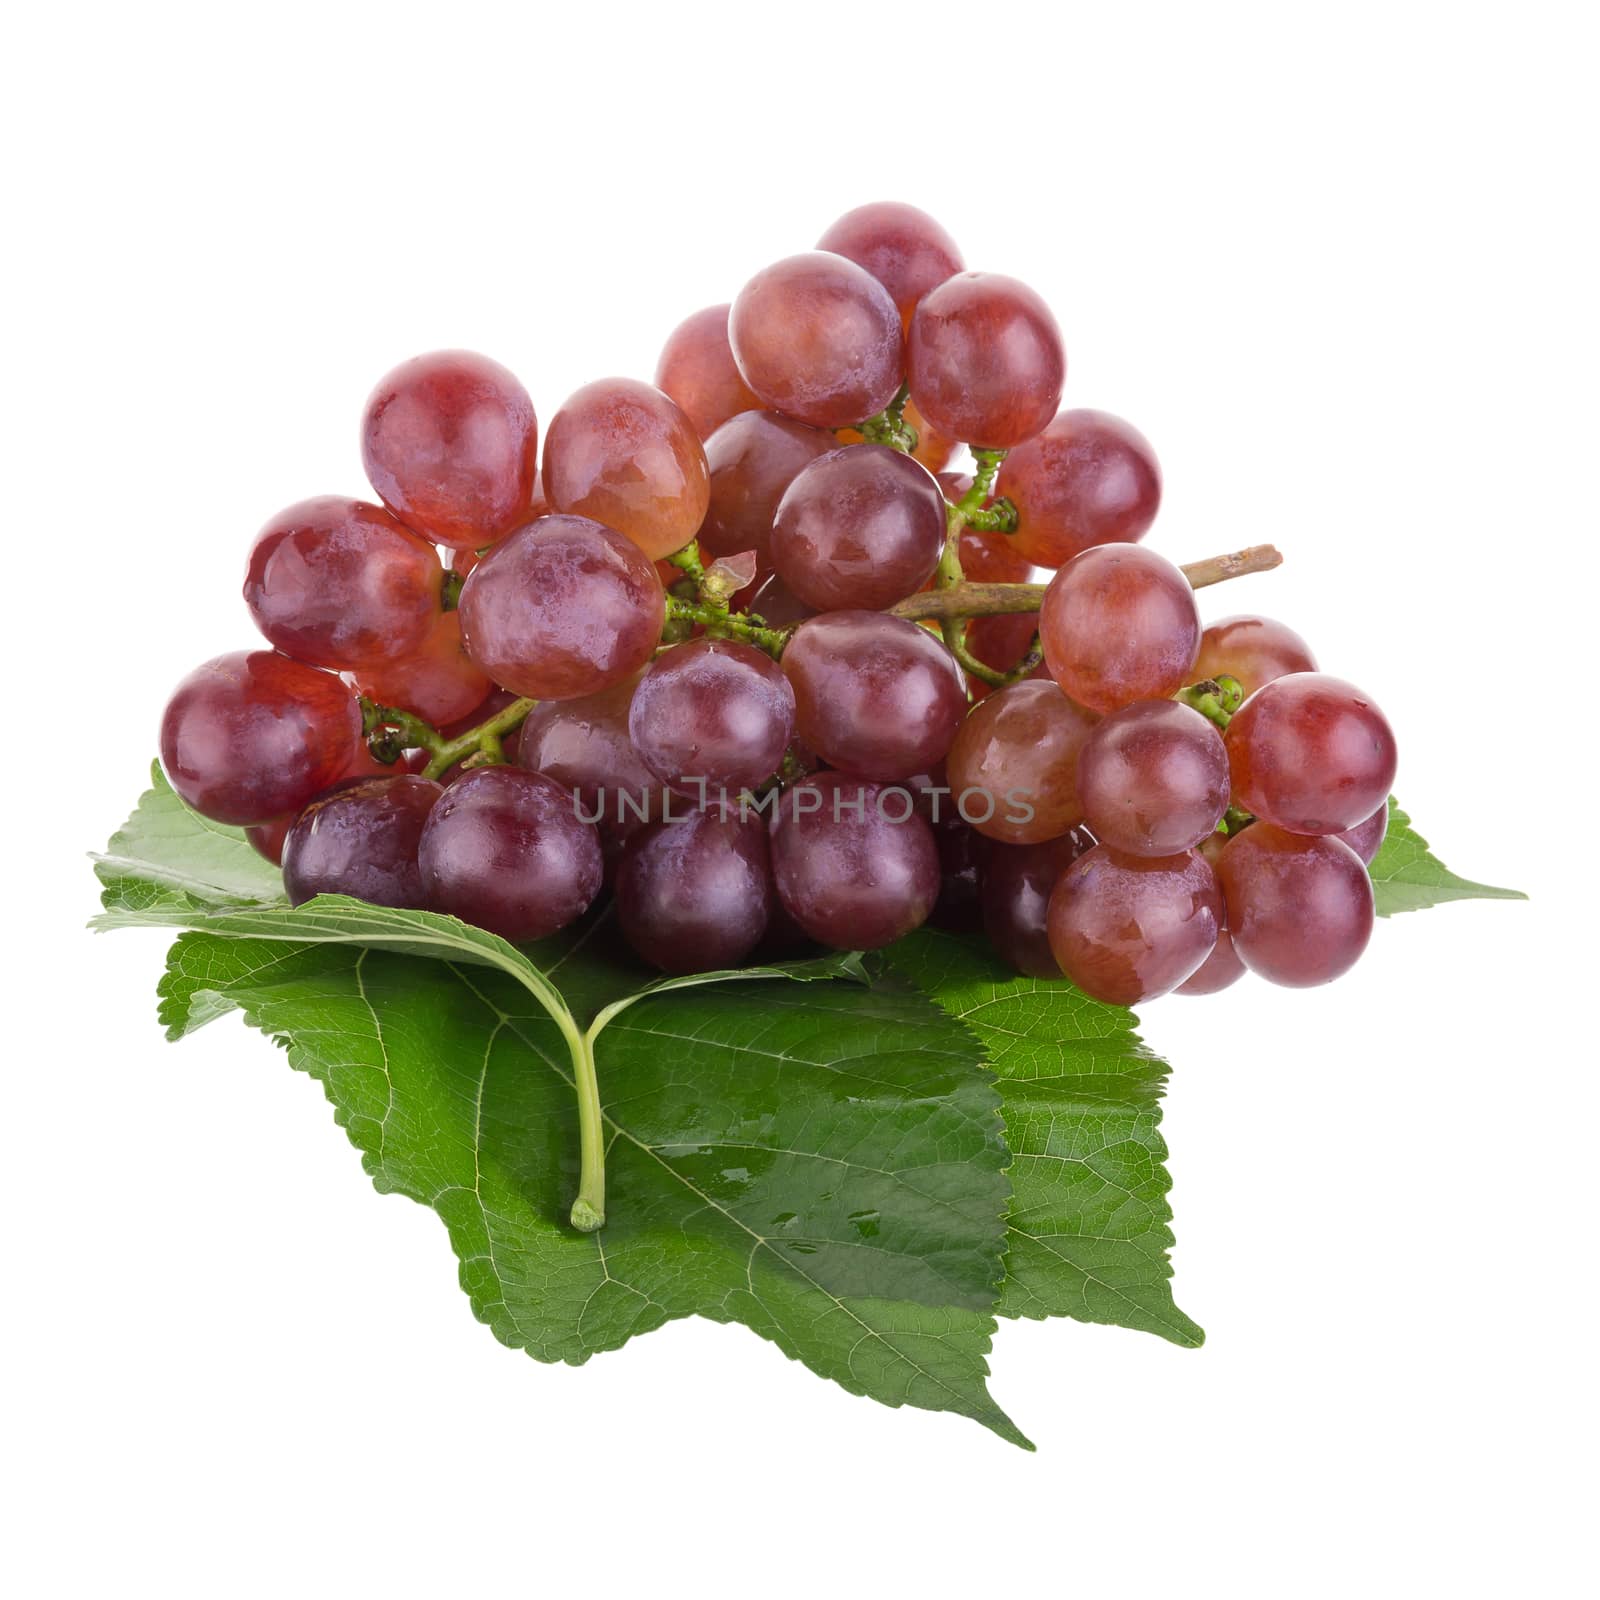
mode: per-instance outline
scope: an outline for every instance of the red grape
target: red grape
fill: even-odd
[[[1375,703],[1355,686],[1329,675],[1301,671],[1277,678],[1255,692],[1232,718],[1225,737],[1236,803],[1263,819],[1295,834],[1337,834],[1367,821],[1386,800],[1395,778],[1398,751],[1391,727]]]
[[[494,682],[521,695],[558,700],[593,694],[634,674],[650,659],[665,619],[665,596],[650,560],[620,533],[582,516],[554,515],[531,523],[496,546],[469,575],[460,595],[459,614],[468,655]]]
[[[1048,670],[1068,695],[1093,710],[1110,711],[1137,700],[1167,698],[1190,681],[1202,633],[1193,591],[1182,571],[1164,558],[1138,546],[1112,545],[1088,549],[1063,566],[1049,585],[1041,610],[1040,628]]]
[[[1220,856],[1217,871],[1227,903],[1227,923],[1236,951],[1247,968],[1272,982],[1293,988],[1330,982],[1354,966],[1370,940],[1375,914],[1373,888],[1364,864],[1349,846],[1332,837],[1307,837],[1258,821],[1231,839]]]
[[[505,766],[486,766],[464,773],[435,804],[421,835],[419,859],[429,906],[517,942],[544,938],[580,916],[599,892],[604,874],[601,850],[596,830],[577,816],[573,794],[546,775]]]
[[[796,700],[788,679],[770,657],[746,643],[708,636],[675,646],[657,657],[639,682],[629,713],[630,738],[641,759],[656,776],[674,788],[752,788],[775,773],[794,730]]]
[[[685,412],[702,441],[735,415],[760,406],[760,400],[745,383],[734,360],[728,336],[729,305],[725,304],[700,310],[684,320],[668,337],[657,366],[654,384]]]
[[[1176,994],[1189,996],[1206,995],[1219,992],[1229,987],[1245,975],[1247,970],[1234,947],[1231,934],[1225,927],[1218,931],[1215,947],[1194,973],[1174,990]]]
[[[482,550],[467,548],[452,549],[447,546],[441,546],[447,569],[464,579],[478,563],[489,547],[485,546]],[[536,481],[525,521],[532,521],[550,514],[551,510],[541,482]]]
[[[903,375],[902,330],[894,302],[878,280],[843,256],[816,252],[789,257],[761,271],[745,285],[731,307],[729,338],[742,377],[763,403],[803,422],[829,428],[856,424],[881,412],[895,396]]]
[[[596,823],[604,843],[618,841],[661,815],[665,786],[644,764],[628,735],[628,715],[640,679],[632,677],[593,696],[537,704],[521,726],[516,758],[520,767],[544,773],[574,793],[579,817]]]
[[[884,445],[859,445],[834,451],[813,461],[794,477],[777,508],[770,544],[771,563],[796,595],[819,611],[848,606],[882,610],[918,590],[936,571],[947,533],[945,500],[934,477],[908,456]]]
[[[826,613],[798,625],[783,654],[782,667],[794,689],[798,737],[828,763],[859,776],[890,782],[923,771],[944,757],[961,725],[967,702],[959,666],[937,638],[912,622],[878,612],[858,610]]]
[[[634,835],[623,850],[615,879],[618,922],[630,946],[649,963],[670,974],[710,971],[733,966],[750,954],[766,932],[773,895],[766,825],[756,816],[744,814],[737,805],[713,805],[654,825]]]
[[[472,550],[496,542],[528,519],[536,477],[538,429],[533,405],[525,389],[508,370],[486,357],[465,351],[442,351],[414,358],[385,375],[368,400],[362,427],[362,453],[366,474],[386,506],[408,526],[437,544]]]
[[[440,614],[443,574],[435,549],[380,507],[341,497],[327,496],[302,501],[273,517],[256,536],[247,567],[243,596],[260,631],[280,651],[317,667],[349,669],[402,656],[420,647]]]
[[[999,489],[1018,509],[1015,546],[1031,563],[1056,568],[1085,549],[1111,542],[1135,542],[1144,536],[1160,507],[1161,474],[1154,452],[1142,434],[1122,419],[1101,411],[1079,409],[1060,412],[1043,431],[1008,454],[1001,471]]]
[[[778,574],[774,573],[755,585],[743,609],[762,618],[765,623],[774,627],[785,627],[816,615],[815,610],[804,603],[793,593]]]
[[[1378,853],[1386,836],[1389,817],[1389,807],[1386,800],[1369,818],[1353,827],[1333,835],[1348,845],[1366,865],[1370,865]]]
[[[1009,449],[1040,433],[1057,413],[1067,363],[1058,325],[1042,298],[1023,284],[999,274],[964,272],[947,280],[922,298],[910,325],[906,361],[911,398],[924,418],[939,432],[977,448]]]
[[[681,549],[699,530],[709,502],[709,477],[705,453],[688,417],[664,393],[634,379],[616,378],[594,381],[572,395],[552,419],[547,432],[542,470],[542,483],[554,511],[587,516],[625,535],[654,560]]]
[[[1167,856],[1195,847],[1213,833],[1228,807],[1230,792],[1228,755],[1220,733],[1204,715],[1173,700],[1140,701],[1108,714],[1094,729],[1079,755],[1076,781],[1088,828],[1109,848],[1137,856]]]
[[[766,411],[747,411],[725,423],[705,443],[710,476],[710,501],[698,538],[703,553],[715,558],[755,550],[761,569],[770,570],[770,533],[778,504],[791,482],[806,465],[837,447],[832,434]]]
[[[860,206],[842,216],[825,231],[816,248],[849,258],[876,278],[892,297],[903,325],[908,327],[915,308],[925,294],[961,270],[965,264],[953,239],[935,219],[916,208],[899,202],[878,202]]]
[[[1027,680],[992,693],[970,711],[957,734],[948,757],[949,777],[964,819],[984,835],[1008,844],[1031,844],[1058,837],[1085,820],[1075,781],[1079,756],[1098,719],[1049,681]]]
[[[437,727],[464,717],[480,705],[493,687],[489,679],[468,657],[462,643],[459,611],[442,613],[420,648],[402,659],[361,667],[352,674],[358,692],[379,704],[404,709]]]
[[[984,860],[980,895],[984,930],[1000,957],[1022,974],[1038,978],[1059,978],[1062,973],[1048,942],[1047,915],[1050,896],[1065,869],[1094,846],[1095,840],[1085,829],[1075,828],[1057,838],[1030,845],[991,844]]]
[[[190,808],[215,821],[237,825],[263,824],[299,808],[345,773],[361,733],[361,712],[355,696],[338,677],[269,651],[227,653],[208,662],[183,679],[165,709],[160,736],[161,759],[174,789]]]
[[[1134,857],[1110,850],[1102,843],[1071,864],[1059,880],[1048,906],[1048,934],[1051,948],[1064,974],[1091,998],[1126,1007],[1168,993],[1194,974],[1213,950],[1223,921],[1222,897],[1213,868],[1194,850],[1163,857]]]
[[[427,903],[418,862],[418,846],[425,821],[444,789],[424,778],[404,774],[371,779],[340,787],[305,806],[288,832],[282,854],[285,884],[291,903],[297,906],[319,894],[343,894],[385,907],[424,908]]]
[[[1224,618],[1205,629],[1194,671],[1194,681],[1210,680],[1226,673],[1239,681],[1247,698],[1267,683],[1291,673],[1316,672],[1318,664],[1305,640],[1287,625],[1262,616],[1240,615]]]
[[[289,812],[269,821],[245,827],[244,832],[247,841],[257,853],[272,864],[281,866],[283,848],[286,837],[296,818],[297,813]]]
[[[778,895],[789,914],[810,937],[836,949],[876,949],[893,942],[924,922],[937,901],[941,880],[939,858],[930,827],[915,811],[912,795],[828,770],[789,788],[782,796],[771,826],[772,863]]]

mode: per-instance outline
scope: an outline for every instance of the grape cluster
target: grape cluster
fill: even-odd
[[[1194,588],[1227,572],[1183,570],[1141,544],[1161,501],[1160,467],[1141,432],[1105,411],[1060,408],[1067,363],[1058,323],[1037,293],[1008,276],[968,271],[951,236],[917,209],[865,205],[671,334],[651,385],[623,377],[590,382],[559,408],[541,440],[532,399],[509,370],[458,350],[407,361],[378,383],[361,420],[361,456],[379,504],[325,495],[270,518],[249,552],[243,597],[268,647],[215,658],[184,679],[165,710],[160,752],[174,789],[200,814],[238,826],[281,868],[294,904],[327,892],[450,914],[520,942],[570,925],[609,892],[621,932],[644,960],[674,974],[825,948],[877,949],[927,922],[983,932],[1006,963],[1118,1004],[1223,989],[1247,971],[1288,986],[1328,982],[1359,958],[1374,925],[1369,863],[1383,837],[1397,748],[1387,720],[1360,689],[1320,672],[1307,644],[1283,623],[1245,615],[1203,626]]]

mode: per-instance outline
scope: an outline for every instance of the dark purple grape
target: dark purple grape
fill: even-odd
[[[1095,845],[1088,831],[1080,828],[1034,845],[1010,845],[991,842],[984,863],[981,892],[982,926],[998,954],[1025,976],[1058,979],[1062,972],[1051,950],[1047,928],[1047,915],[1051,892],[1067,868]]]
[[[574,793],[579,817],[596,825],[604,842],[620,842],[646,823],[660,819],[665,786],[642,761],[628,734],[628,714],[639,680],[635,677],[593,696],[556,702],[543,702],[533,708],[520,729],[516,758],[518,766],[543,773]]]
[[[355,695],[338,677],[269,650],[221,655],[198,668],[181,682],[165,709],[160,736],[161,760],[174,789],[191,808],[212,820],[240,826],[263,824],[300,808],[344,774],[355,753],[363,719]]]
[[[1374,926],[1375,906],[1371,879],[1356,852],[1337,838],[1292,833],[1258,820],[1229,841],[1218,861],[1217,873],[1227,902],[1227,924],[1237,953],[1247,968],[1274,983],[1292,987],[1314,986],[1331,981],[1350,969],[1364,952]]]
[[[733,302],[729,318],[729,340],[742,377],[763,403],[800,421],[824,428],[845,427],[876,415],[892,401],[904,375],[901,319],[887,290],[865,270],[843,256],[813,252],[787,258],[763,270],[747,283]]]
[[[443,573],[436,550],[382,508],[334,495],[299,502],[272,518],[257,535],[249,558],[243,593],[256,625],[275,648],[310,665],[347,670],[408,655],[422,646],[440,615]]]
[[[1085,820],[1076,784],[1079,755],[1098,718],[1068,698],[1053,682],[1034,678],[995,691],[970,710],[950,749],[947,767],[963,819],[990,838],[1009,844],[1032,844],[1059,837]]]
[[[742,812],[738,805],[714,804],[636,832],[623,849],[616,874],[616,900],[620,927],[630,946],[650,964],[673,974],[715,970],[739,964],[757,945],[767,929],[772,891],[766,826],[760,817]]]
[[[770,569],[770,537],[777,506],[792,481],[806,465],[837,447],[833,434],[770,412],[755,409],[737,415],[717,429],[704,443],[710,476],[710,501],[698,535],[702,552],[716,558],[754,550],[761,570]]]
[[[925,294],[911,321],[907,344],[907,372],[911,398],[927,421],[940,433],[978,448],[1009,449],[1040,433],[1057,413],[1067,363],[1058,325],[1042,299],[1026,285],[1000,274],[962,272]]]
[[[791,482],[777,508],[770,544],[770,562],[795,594],[818,611],[844,608],[883,609],[916,592],[931,578],[940,558],[946,535],[946,503],[935,477],[910,457],[887,446],[864,444],[833,451],[808,464]]]
[[[459,549],[476,549],[496,542],[528,519],[537,478],[538,425],[529,394],[507,369],[486,357],[465,351],[445,351],[419,356],[396,367],[381,380],[368,400],[362,424],[362,458],[368,477],[386,506],[405,524],[431,541]]]
[[[338,894],[389,907],[422,908],[428,904],[418,863],[418,846],[425,822],[444,788],[424,778],[401,774],[343,786],[307,805],[287,833],[282,856],[285,884],[291,903],[298,906],[319,894]]]
[[[1252,694],[1230,721],[1225,740],[1236,802],[1260,818],[1296,834],[1337,834],[1365,822],[1386,802],[1396,774],[1397,748],[1393,730],[1377,705],[1357,687],[1327,674],[1303,672],[1277,677]]]
[[[1365,865],[1370,865],[1378,853],[1386,836],[1389,817],[1389,808],[1386,801],[1369,818],[1353,827],[1333,835],[1351,847]]]
[[[1198,712],[1173,700],[1139,701],[1109,714],[1094,729],[1079,755],[1076,781],[1087,824],[1098,840],[1112,849],[1141,856],[1168,856],[1197,846],[1215,830],[1229,804],[1230,786],[1227,752],[1215,726]]]
[[[966,694],[959,666],[937,638],[914,623],[873,611],[829,612],[798,625],[783,654],[783,669],[795,690],[797,732],[801,740],[829,764],[862,777],[891,782],[925,770],[945,758],[966,711]]]
[[[638,683],[629,714],[629,735],[644,764],[665,782],[683,792],[705,786],[737,790],[754,787],[775,773],[795,728],[795,695],[782,670],[763,652],[736,640],[706,637],[675,646],[658,656]]]
[[[610,528],[580,516],[554,515],[532,522],[498,544],[470,573],[460,595],[461,628],[469,657],[496,683],[520,695],[553,701],[590,695],[632,676],[651,658],[665,618],[665,595],[651,561],[630,541]]]
[[[771,829],[772,864],[778,895],[789,914],[809,936],[835,949],[875,949],[893,942],[924,922],[938,900],[941,878],[939,858],[930,827],[917,812],[911,793],[830,771],[817,773],[783,793]]]
[[[765,623],[774,627],[786,627],[816,615],[816,611],[798,598],[778,574],[773,573],[755,586],[744,609],[762,618]]]
[[[578,817],[572,793],[546,775],[504,766],[489,766],[465,772],[436,803],[421,835],[419,860],[429,906],[516,942],[543,938],[572,922],[586,910],[600,890],[603,877],[602,851],[595,828]]]
[[[1089,996],[1110,1004],[1128,1006],[1169,993],[1194,973],[1212,951],[1224,919],[1222,895],[1212,868],[1196,850],[1165,857],[1134,857],[1098,845],[1067,867],[1053,892],[1048,911],[1049,943],[1062,972]]]

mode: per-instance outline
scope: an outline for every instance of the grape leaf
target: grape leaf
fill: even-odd
[[[1204,1333],[1173,1301],[1168,1253],[1173,1243],[1159,1104],[1169,1068],[1138,1039],[1133,1012],[1092,1000],[1069,984],[1019,977],[979,939],[924,929],[891,948],[892,964],[976,1033],[998,1078],[1009,1145],[1014,1152],[1006,1272],[999,1308],[1002,1315],[1038,1318],[1060,1315],[1151,1332],[1183,1346],[1199,1346]]]
[[[1411,820],[1391,795],[1389,802],[1389,823],[1385,839],[1369,869],[1373,881],[1378,915],[1385,917],[1464,899],[1527,900],[1524,892],[1480,884],[1455,875],[1432,854],[1427,841],[1412,829]]]
[[[377,1188],[430,1204],[446,1224],[474,1312],[505,1342],[543,1359],[578,1362],[683,1315],[741,1322],[854,1394],[971,1416],[1013,1443],[1028,1444],[985,1388],[1008,1191],[996,1091],[970,1035],[903,978],[849,956],[779,968],[645,984],[595,921],[564,939],[518,949],[453,919],[325,897],[294,909],[229,851],[249,851],[234,829],[198,828],[192,858],[181,844],[182,806],[159,781],[99,863],[106,908],[96,925],[180,927],[161,988],[161,1019],[177,1038],[232,1010],[288,1048],[291,1064],[319,1079]],[[599,1043],[613,1207],[605,1230],[580,1235],[562,1221],[575,1185],[577,1143],[570,1032],[581,1017]]]

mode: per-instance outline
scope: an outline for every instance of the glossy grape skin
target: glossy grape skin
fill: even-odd
[[[945,281],[922,298],[910,325],[906,360],[910,395],[922,416],[939,432],[977,448],[1010,449],[1040,433],[1058,412],[1067,361],[1059,328],[1044,301],[1026,285],[999,274],[964,272]]]
[[[622,534],[589,519],[557,514],[529,524],[497,545],[468,576],[458,600],[462,631],[469,657],[496,683],[520,695],[556,700],[590,695],[633,675],[651,658],[665,618],[665,596],[650,559]]]
[[[965,267],[956,242],[934,218],[914,207],[900,202],[874,202],[856,208],[839,218],[823,234],[816,248],[849,258],[877,279],[891,296],[904,327],[908,327],[913,313],[923,296]]]
[[[1087,825],[1100,842],[1125,854],[1166,857],[1196,847],[1215,831],[1229,804],[1230,781],[1227,751],[1216,727],[1200,713],[1173,700],[1139,701],[1109,714],[1095,727],[1079,755],[1076,783]]]
[[[367,476],[386,506],[405,524],[434,543],[474,550],[494,543],[528,520],[537,474],[538,424],[529,394],[508,370],[484,356],[464,351],[440,351],[407,360],[382,378],[367,402],[361,430],[362,457]]]
[[[424,824],[444,788],[424,778],[401,774],[342,786],[305,806],[288,832],[282,854],[285,885],[291,903],[298,906],[322,893],[348,895],[375,905],[422,909],[428,904],[418,863],[418,847]]]
[[[1162,486],[1159,464],[1146,438],[1132,425],[1111,414],[1088,408],[1061,411],[1042,432],[1013,450],[1002,465],[998,490],[1019,509],[1014,544],[1034,565],[1055,568],[1088,548],[1111,542],[1137,542],[1147,532],[1159,509]]]
[[[593,696],[536,705],[521,726],[516,759],[525,769],[542,772],[574,793],[580,817],[595,822],[604,843],[619,841],[661,816],[666,787],[644,763],[629,738],[627,718],[639,681],[635,676]]]
[[[998,955],[1023,975],[1056,980],[1063,975],[1048,942],[1047,915],[1050,897],[1063,872],[1096,844],[1086,829],[1075,828],[1057,838],[1030,845],[1005,845],[992,842],[985,857],[980,894],[983,929]]]
[[[1397,768],[1397,747],[1391,727],[1372,699],[1346,681],[1321,673],[1294,673],[1273,680],[1251,696],[1231,719],[1225,738],[1236,802],[1259,818],[1297,834],[1334,834],[1364,823],[1388,799]]]
[[[924,922],[937,902],[941,884],[940,863],[932,832],[906,793],[902,805],[880,785],[827,770],[787,789],[781,798],[771,825],[771,854],[776,889],[786,911],[808,936],[834,949],[876,949],[893,942]]]
[[[397,658],[418,649],[441,612],[443,576],[436,551],[383,508],[343,497],[323,496],[296,503],[269,520],[256,537],[248,561],[243,594],[256,626],[275,648],[307,664],[339,670]]]
[[[489,547],[480,549],[464,548],[454,549],[441,545],[440,550],[449,571],[464,579],[478,563]],[[536,481],[525,521],[530,522],[551,514],[551,508],[543,490],[542,483]]]
[[[1049,945],[1063,973],[1088,996],[1112,1005],[1131,1006],[1170,992],[1196,972],[1213,950],[1223,921],[1223,903],[1215,872],[1196,850],[1163,857],[1133,857],[1109,849],[1102,843],[1068,866],[1052,893],[1047,914]]]
[[[777,508],[770,541],[770,561],[794,594],[819,611],[848,607],[881,610],[916,592],[935,573],[945,541],[946,504],[935,478],[910,457],[887,446],[867,444],[835,450],[808,464],[790,483]]]
[[[413,770],[404,759],[396,763],[382,763],[372,756],[365,741],[357,738],[345,770],[329,787],[321,791],[313,800],[355,783],[405,774]],[[244,826],[244,832],[248,843],[265,859],[281,867],[284,842],[298,815],[298,811],[290,811],[266,822]]]
[[[910,621],[871,611],[855,610],[826,613],[798,625],[783,654],[782,667],[795,691],[797,736],[827,763],[860,777],[893,782],[924,770],[945,757],[966,713],[966,697],[960,669],[938,638]]]
[[[1177,995],[1198,996],[1213,994],[1229,988],[1246,974],[1247,970],[1234,947],[1231,934],[1225,927],[1218,931],[1216,945],[1197,970],[1173,991]]]
[[[244,831],[247,842],[264,859],[277,866],[281,866],[283,848],[288,833],[298,813],[290,812],[265,822],[246,826]]]
[[[665,343],[655,372],[655,386],[673,400],[688,417],[702,442],[724,423],[743,411],[759,408],[761,402],[744,381],[735,362],[728,336],[729,304],[722,304],[695,312],[676,327]]]
[[[359,692],[377,704],[405,709],[437,727],[461,719],[482,703],[493,687],[488,677],[469,658],[462,643],[459,612],[442,612],[419,649],[404,658],[359,668],[351,675]]]
[[[1048,670],[1069,697],[1094,710],[1108,712],[1138,700],[1167,698],[1191,681],[1202,631],[1192,588],[1181,570],[1160,556],[1136,545],[1097,546],[1075,557],[1059,570],[1046,591],[1039,623]]]
[[[1222,619],[1204,629],[1193,681],[1210,680],[1226,673],[1239,681],[1247,698],[1268,682],[1291,673],[1317,671],[1317,662],[1308,644],[1297,632],[1275,619],[1251,615],[1238,615]]]
[[[1227,923],[1237,954],[1248,969],[1274,983],[1291,987],[1309,987],[1332,981],[1351,968],[1366,948],[1375,920],[1374,892],[1365,866],[1352,848],[1335,838],[1298,835],[1258,820],[1229,841],[1218,861],[1217,873],[1226,899]]]
[[[892,401],[902,381],[904,358],[900,317],[886,289],[866,271],[840,255],[813,252],[787,258],[761,271],[746,284],[733,303],[729,318],[729,339],[741,376],[764,404],[802,422],[825,428],[850,426],[876,415]]]
[[[572,793],[546,775],[506,766],[487,766],[464,773],[435,804],[422,833],[418,857],[429,906],[516,942],[544,938],[577,919],[598,894],[604,877],[601,847],[595,828],[577,817]]]
[[[833,435],[771,412],[755,410],[740,414],[716,430],[705,445],[710,477],[710,500],[698,537],[703,554],[716,558],[755,550],[761,571],[770,571],[770,535],[778,504],[794,478],[811,462],[837,448]]]
[[[962,816],[980,833],[1006,844],[1033,844],[1060,836],[1085,820],[1075,782],[1079,756],[1098,719],[1047,680],[1026,680],[990,694],[969,712],[951,747],[947,762],[951,787],[962,800]]]
[[[639,682],[629,713],[630,738],[644,764],[668,786],[698,793],[702,782],[712,790],[753,788],[772,775],[780,763],[795,727],[795,695],[784,672],[762,651],[736,640],[707,637],[674,646],[657,657]]]
[[[620,927],[629,945],[651,965],[672,974],[718,970],[742,963],[766,933],[773,896],[766,821],[734,804],[695,809],[635,833],[622,851],[616,874],[616,903]]]
[[[691,421],[667,395],[648,385],[624,377],[595,381],[573,393],[552,419],[546,434],[541,480],[554,511],[586,516],[623,534],[654,560],[681,549],[698,532],[710,501],[709,473],[705,453]]]
[[[346,771],[361,733],[361,712],[355,696],[339,678],[269,650],[223,654],[199,667],[181,682],[165,708],[160,737],[161,760],[174,789],[191,808],[214,821],[241,826],[265,823],[297,810]]]
[[[1369,866],[1375,858],[1385,839],[1389,820],[1389,807],[1386,800],[1366,821],[1333,835],[1349,846],[1363,863]]]

